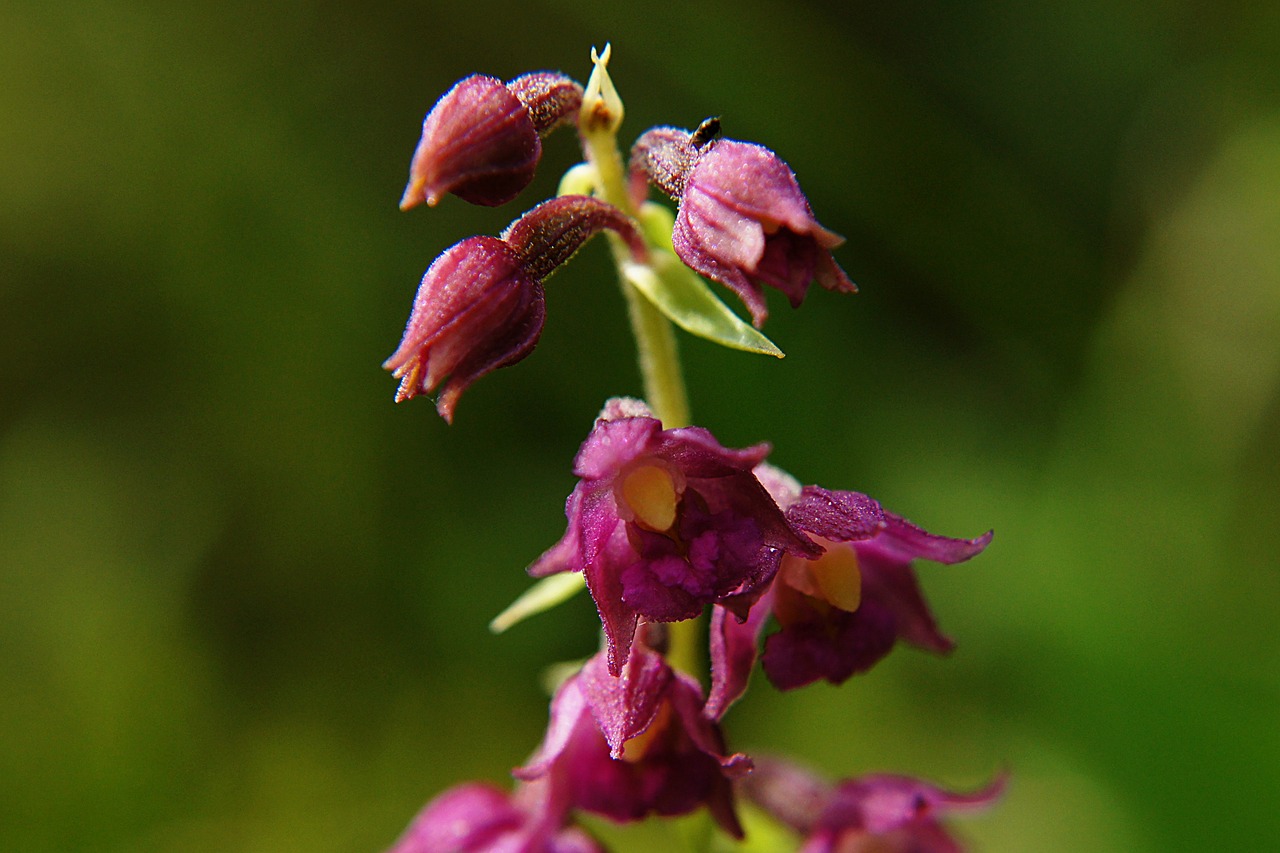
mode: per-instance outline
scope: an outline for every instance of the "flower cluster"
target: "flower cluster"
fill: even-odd
[[[785,692],[823,679],[836,685],[875,666],[899,641],[944,654],[953,644],[938,628],[914,574],[916,560],[955,564],[983,552],[992,535],[956,540],[927,532],[858,492],[806,486],[767,462],[770,445],[726,448],[705,428],[671,422],[674,415],[634,398],[608,400],[574,459],[575,486],[565,504],[565,534],[527,569],[538,580],[526,611],[550,607],[545,585],[580,578],[599,611],[603,647],[556,689],[545,736],[507,791],[480,782],[458,785],[427,803],[392,852],[501,851],[584,853],[604,850],[576,821],[584,813],[620,822],[706,810],[728,837],[744,836],[735,801],[743,796],[799,835],[804,853],[839,850],[948,851],[960,849],[938,820],[949,811],[987,806],[1000,794],[1003,779],[973,795],[957,795],[905,776],[863,776],[832,785],[783,760],[754,760],[727,748],[721,719],[746,690],[757,660],[770,684]],[[566,177],[567,193],[531,208],[497,237],[470,236],[440,254],[423,277],[401,344],[385,365],[400,381],[396,401],[438,391],[438,413],[451,422],[460,396],[479,377],[525,358],[538,341],[545,319],[544,281],[595,234],[608,232],[646,359],[646,393],[651,401],[683,396],[676,364],[653,365],[664,351],[651,329],[669,320],[712,338],[734,323],[694,272],[725,286],[743,301],[757,329],[766,319],[766,285],[799,307],[813,281],[836,293],[856,290],[830,253],[842,240],[818,223],[791,170],[771,150],[719,137],[719,120],[708,120],[692,132],[659,126],[640,135],[624,168],[614,139],[623,111],[605,69],[608,49],[585,87],[559,73],[539,72],[508,81],[477,75],[461,81],[428,112],[401,207],[436,203],[448,192],[476,205],[501,205],[529,186],[541,154],[541,137],[559,125],[576,123],[586,158],[586,183]],[[686,668],[697,633],[681,629],[709,613],[709,691]],[[679,205],[657,234],[646,196],[653,184]],[[634,280],[683,289],[681,299],[628,290]],[[692,278],[675,279],[660,259],[683,260]]]

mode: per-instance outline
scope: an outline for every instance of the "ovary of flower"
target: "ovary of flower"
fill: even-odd
[[[819,543],[828,550],[816,560],[805,560],[789,556],[784,559],[780,571],[781,582],[819,603],[824,603],[843,611],[852,613],[857,611],[861,602],[861,574],[856,553],[853,548],[818,538]],[[785,621],[784,615],[779,613],[779,619]]]
[[[678,504],[683,488],[678,487],[671,473],[664,467],[652,464],[643,464],[636,467],[622,477],[619,484],[621,503],[634,514],[634,522],[647,529],[660,534],[670,530],[675,523]]]

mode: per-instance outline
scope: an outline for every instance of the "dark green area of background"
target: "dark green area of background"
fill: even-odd
[[[495,639],[484,624],[528,584],[521,568],[561,534],[571,458],[606,396],[640,391],[622,309],[603,245],[592,245],[549,283],[547,331],[532,357],[475,385],[449,429],[425,400],[393,406],[394,381],[378,368],[397,343],[417,281],[436,253],[469,234],[494,233],[553,188],[576,154],[571,133],[551,137],[536,184],[508,209],[395,210],[423,113],[461,75],[557,68],[585,80],[589,46],[614,42],[613,76],[628,106],[623,138],[720,114],[726,135],[767,144],[791,163],[823,224],[849,237],[836,256],[863,291],[847,299],[819,291],[796,313],[776,299],[767,332],[789,355],[778,363],[683,338],[695,417],[731,446],[771,440],[776,462],[807,482],[865,491],[934,531],[963,537],[997,529],[989,552],[966,566],[920,568],[940,622],[961,644],[949,661],[902,650],[864,679],[779,696],[761,680],[727,720],[736,747],[794,754],[834,775],[897,769],[967,788],[1007,765],[1014,779],[1005,804],[963,830],[989,851],[1256,850],[1280,838],[1280,576],[1280,61],[1280,6],[1272,2],[880,3],[490,4],[17,2],[0,7],[0,784],[0,847],[24,851],[377,851],[391,842],[426,798],[464,778],[502,779],[538,743],[546,716],[540,669],[595,649],[595,614],[585,597]]]

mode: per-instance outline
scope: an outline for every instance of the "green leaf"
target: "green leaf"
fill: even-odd
[[[489,627],[494,634],[502,633],[511,627],[528,618],[550,609],[566,601],[586,587],[583,575],[578,572],[563,572],[541,579],[520,596],[501,613],[490,622]]]
[[[679,327],[690,333],[730,348],[782,358],[785,354],[765,336],[731,311],[712,291],[705,281],[685,265],[671,252],[664,249],[653,249],[650,253],[650,264],[626,262],[621,266],[624,277],[644,295],[658,310]]]

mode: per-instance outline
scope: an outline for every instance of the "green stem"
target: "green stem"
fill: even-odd
[[[689,407],[673,326],[622,274],[622,266],[628,259],[627,250],[620,240],[611,235],[610,241],[637,348],[645,398],[666,429],[687,426],[690,418]],[[636,212],[627,191],[625,173],[616,141],[616,131],[606,128],[589,128],[582,131],[585,154],[596,171],[600,197],[634,218]]]
[[[690,422],[689,405],[673,325],[624,277],[623,266],[630,258],[623,241],[611,233],[609,239],[637,348],[645,399],[666,429],[688,426]],[[599,196],[633,218],[637,212],[627,190],[627,176],[617,142],[617,130],[622,118],[622,105],[608,78],[603,62],[598,62],[592,79],[588,84],[579,124],[579,131],[587,161],[594,167]],[[667,658],[672,666],[692,675],[702,671],[701,640],[701,618],[670,624]]]
[[[689,407],[672,324],[642,295],[629,283],[622,281],[622,290],[627,301],[632,330],[637,342],[638,358],[647,400],[665,429],[687,426],[690,421]]]

